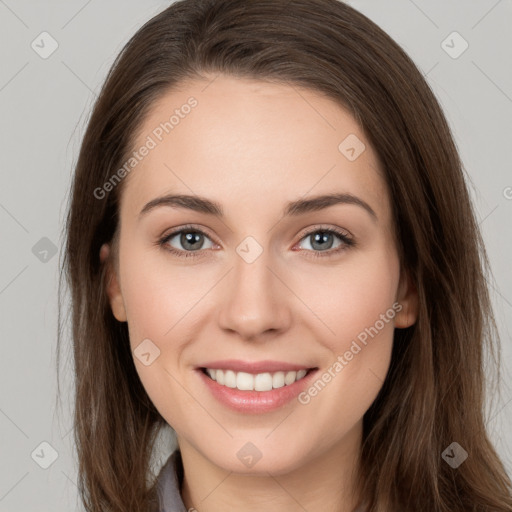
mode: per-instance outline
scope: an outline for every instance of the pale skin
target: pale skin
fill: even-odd
[[[186,474],[181,491],[186,507],[202,512],[259,511],[351,511],[356,503],[353,474],[359,460],[363,416],[378,395],[389,367],[394,329],[408,327],[417,320],[417,291],[400,267],[394,236],[389,194],[375,154],[367,138],[348,111],[330,99],[308,89],[220,75],[204,81],[190,81],[161,98],[144,121],[136,147],[140,147],[155,128],[192,95],[199,103],[128,175],[121,201],[118,269],[112,268],[107,291],[115,319],[128,323],[132,351],[147,337],[160,349],[160,356],[148,367],[134,357],[137,372],[152,402],[176,432]],[[222,359],[277,360],[319,368],[320,375],[348,350],[357,335],[374,324],[396,302],[403,307],[306,406],[295,400],[274,411],[260,414],[239,414],[216,400],[198,376],[196,368],[202,362]],[[353,194],[372,207],[376,218],[359,205],[340,203],[321,210],[283,217],[284,206],[290,201],[336,192]],[[222,204],[225,218],[171,206],[159,206],[138,218],[145,203],[169,193],[202,196]],[[190,233],[205,232],[196,257],[179,258],[157,244],[159,238],[191,223]],[[325,250],[314,244],[314,233],[336,227],[354,239],[357,245],[333,253],[345,243],[333,233]],[[365,143],[367,149],[352,162],[337,147],[351,133]],[[264,251],[250,264],[235,250],[250,235]],[[248,469],[236,454],[249,441],[263,454],[255,465]],[[179,233],[165,244],[183,253],[195,252],[182,246]],[[110,247],[106,243],[99,254],[106,262]],[[332,255],[315,258],[322,251]]]

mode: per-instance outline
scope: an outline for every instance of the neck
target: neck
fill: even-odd
[[[359,463],[362,429],[360,422],[341,442],[325,451],[309,458],[290,472],[273,475],[271,470],[264,475],[241,474],[226,470],[214,464],[184,440],[180,439],[179,443],[184,469],[184,476],[181,490],[182,498],[187,510],[206,512],[231,512],[243,510],[247,512],[260,511],[263,507],[268,512],[304,512],[304,510],[321,510],[325,512],[353,512],[357,503],[355,492],[356,469]]]

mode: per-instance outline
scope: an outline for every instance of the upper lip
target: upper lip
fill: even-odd
[[[251,361],[233,360],[219,360],[205,363],[199,366],[199,368],[203,368],[229,370],[236,372],[243,372],[255,374],[268,372],[268,373],[280,371],[298,371],[302,369],[308,370],[312,368],[312,367],[305,365],[278,361],[266,360],[249,362]]]

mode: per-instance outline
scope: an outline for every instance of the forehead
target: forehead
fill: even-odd
[[[122,198],[122,208],[127,215],[136,215],[147,202],[164,193],[196,194],[209,197],[225,204],[228,216],[230,203],[237,204],[237,215],[241,208],[249,210],[263,203],[277,212],[283,204],[303,196],[337,192],[354,194],[368,202],[381,218],[389,215],[389,205],[385,182],[382,176],[377,156],[362,130],[345,108],[318,92],[296,86],[220,75],[207,81],[199,80],[184,82],[154,103],[139,130],[133,150],[139,153],[137,162],[126,178]]]

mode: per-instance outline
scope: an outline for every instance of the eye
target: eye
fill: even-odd
[[[312,240],[312,242],[308,245],[313,249],[311,256],[316,257],[327,257],[335,255],[356,245],[354,239],[349,236],[346,232],[333,228],[318,229],[309,232],[300,240]],[[337,247],[331,250],[333,243],[332,238],[337,238],[342,241]],[[315,249],[321,249],[319,251]]]
[[[167,235],[157,243],[170,252],[180,257],[193,257],[200,256],[193,253],[200,251],[203,247],[204,240],[209,238],[204,232],[196,228],[190,227],[184,227]],[[176,239],[178,244],[181,245],[182,249],[170,246],[170,242],[174,239]]]
[[[190,226],[186,226],[167,235],[156,243],[178,257],[201,257],[205,255],[202,251],[205,240],[211,240],[209,236],[201,230]],[[356,245],[355,240],[345,232],[334,228],[318,228],[307,233],[300,240],[313,240],[309,245],[312,250],[306,250],[314,257],[330,257]],[[331,250],[333,245],[332,238],[334,237],[341,241],[337,247]],[[181,248],[174,247],[169,243],[174,239],[176,239],[175,243],[179,244]]]

